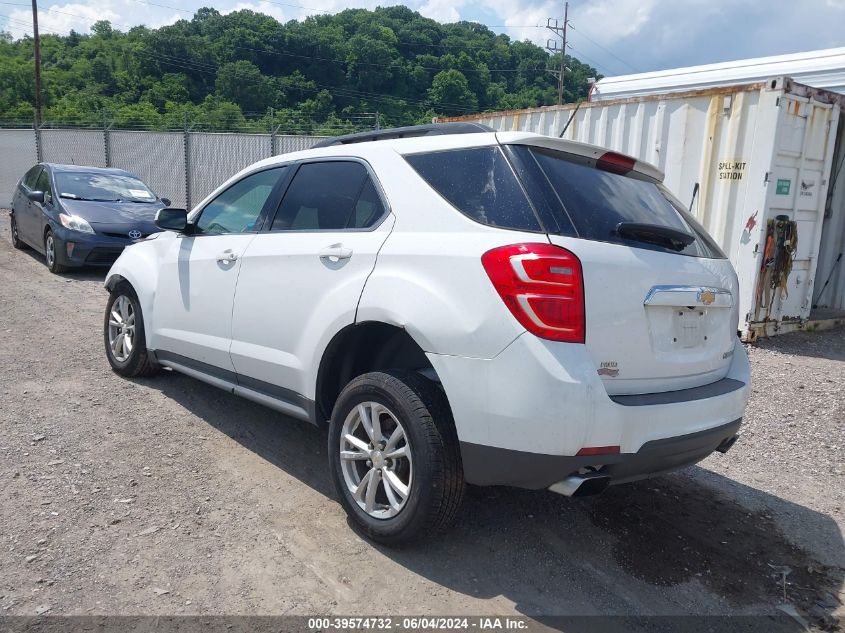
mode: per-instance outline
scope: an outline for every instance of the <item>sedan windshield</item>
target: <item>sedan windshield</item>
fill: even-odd
[[[54,175],[60,197],[72,199],[113,202],[118,201],[141,202],[154,202],[156,197],[143,182],[133,176],[97,173],[71,172],[59,172]]]

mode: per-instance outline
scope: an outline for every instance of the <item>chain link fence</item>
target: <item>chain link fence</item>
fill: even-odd
[[[299,135],[195,132],[167,132],[102,129],[0,129],[0,207],[9,205],[18,181],[31,166],[38,162],[120,168],[137,175],[159,196],[170,199],[173,206],[191,208],[232,175],[251,164],[268,157],[309,148],[325,137]]]

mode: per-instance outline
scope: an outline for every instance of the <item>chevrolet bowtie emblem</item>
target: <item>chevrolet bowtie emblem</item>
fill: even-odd
[[[702,290],[698,292],[698,300],[705,305],[710,305],[714,302],[716,297],[715,292],[708,290]]]

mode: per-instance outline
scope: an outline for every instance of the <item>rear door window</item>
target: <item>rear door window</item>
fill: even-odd
[[[679,252],[662,245],[630,239],[616,234],[619,223],[636,223],[656,225],[696,235],[695,241],[681,250],[681,254],[704,257],[724,257],[719,248],[706,232],[668,193],[660,183],[635,173],[621,174],[597,168],[593,159],[542,148],[522,146],[512,146],[515,155],[531,170],[539,171],[535,195],[544,195],[551,208],[557,212],[560,226],[574,227],[575,236],[590,240],[623,244],[639,248]],[[550,228],[551,233],[565,233]]]
[[[271,231],[304,231],[364,229],[374,226],[386,211],[365,165],[352,161],[323,161],[300,165],[284,197],[271,226]]]
[[[499,147],[495,146],[425,153],[405,156],[406,160],[425,181],[454,207],[468,217],[480,223],[496,227],[521,231],[541,232],[543,229],[528,199],[510,165]]]

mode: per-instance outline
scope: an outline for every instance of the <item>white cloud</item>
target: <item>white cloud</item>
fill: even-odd
[[[457,9],[464,3],[451,0],[429,0],[417,10],[424,16],[433,19],[442,23],[449,23],[459,21],[461,16]]]
[[[155,19],[147,23],[147,26],[154,29],[160,28],[164,26],[171,25],[181,19],[185,19],[187,16],[187,14],[179,13],[175,13],[167,17],[163,17],[159,19]]]
[[[261,13],[270,16],[283,23],[293,18],[293,14],[287,15],[283,9],[278,5],[263,1],[256,2],[238,2],[235,6],[230,9],[222,9],[221,13],[226,14],[237,11],[244,10],[250,10],[257,13]]]
[[[39,31],[43,33],[67,33],[72,29],[82,33],[87,33],[96,21],[101,20],[119,21],[119,14],[112,9],[109,2],[100,2],[96,4],[92,3],[71,3],[54,5],[48,8],[39,8]],[[28,9],[10,11],[9,16],[8,31],[16,38],[32,33],[32,12]]]
[[[631,2],[627,0],[603,0],[574,8],[569,19],[580,29],[601,38],[605,41],[612,42],[617,39],[631,36],[641,31],[652,18],[657,2],[653,0],[641,0],[637,2]]]

